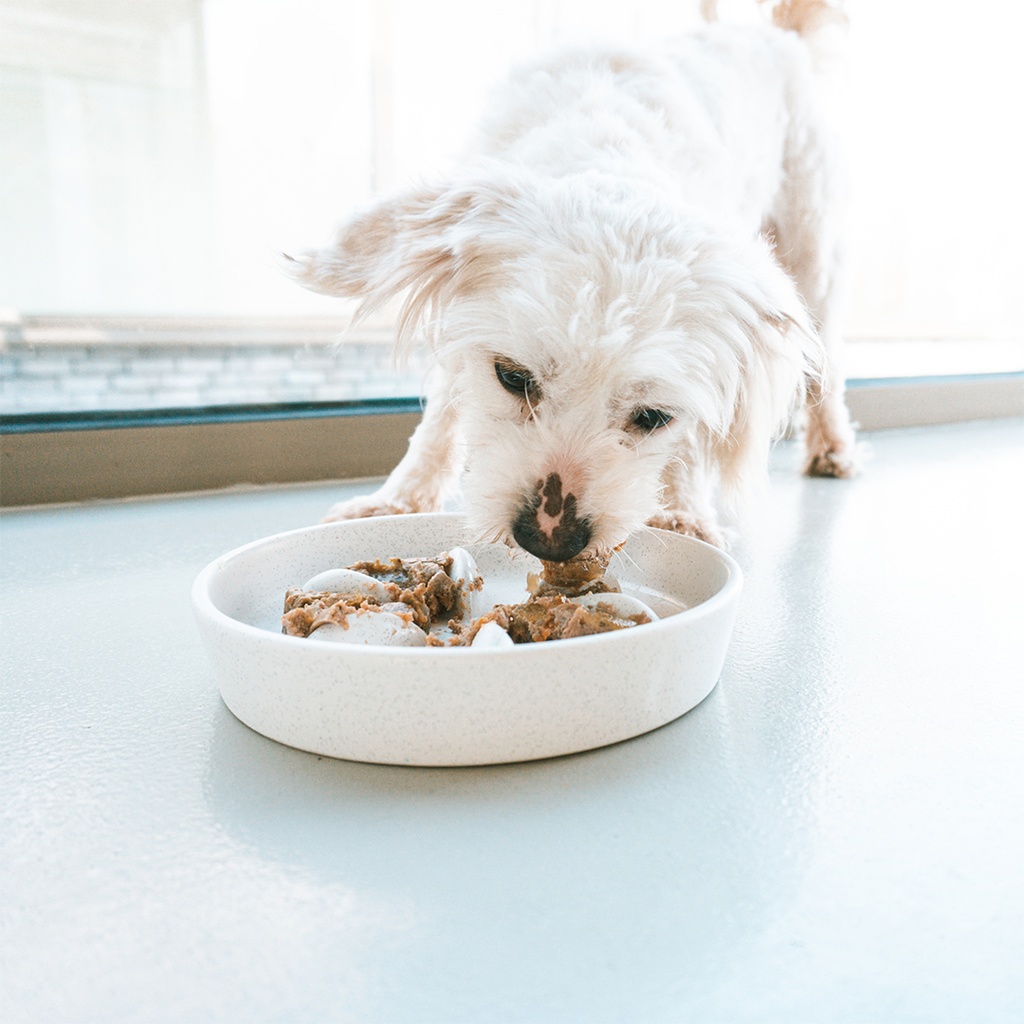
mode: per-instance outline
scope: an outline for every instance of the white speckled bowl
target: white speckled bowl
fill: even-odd
[[[525,572],[540,569],[531,555],[502,546],[468,544],[461,516],[440,514],[386,517],[318,525],[259,540],[224,555],[205,568],[192,586],[193,608],[226,705],[241,721],[265,736],[300,749],[341,758],[379,763],[442,766],[515,762],[577,752],[634,737],[672,721],[703,701],[718,679],[729,642],[742,583],[739,567],[728,555],[695,539],[656,530],[632,537],[610,566],[625,591],[639,597],[663,615],[682,606],[686,609],[641,627],[600,635],[503,649],[362,647],[312,642],[279,632],[285,591],[324,570],[371,558],[431,556],[462,544],[474,554],[488,583],[498,584],[503,602],[525,595]]]

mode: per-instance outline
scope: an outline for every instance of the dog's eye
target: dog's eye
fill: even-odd
[[[537,383],[529,371],[518,365],[500,360],[496,360],[494,366],[497,377],[502,386],[510,393],[520,398],[535,398],[539,390]]]
[[[652,432],[670,423],[673,418],[671,414],[662,410],[654,409],[640,409],[634,413],[632,421],[634,426],[645,432]]]

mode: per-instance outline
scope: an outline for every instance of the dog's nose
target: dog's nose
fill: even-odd
[[[582,552],[591,539],[593,529],[590,520],[577,516],[577,501],[573,494],[564,494],[560,474],[552,473],[544,480],[538,482],[533,492],[524,499],[512,524],[513,538],[523,549],[546,561],[567,561]]]

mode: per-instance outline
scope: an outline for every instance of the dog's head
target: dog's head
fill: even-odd
[[[724,489],[736,494],[763,471],[771,439],[786,421],[816,354],[816,338],[793,286],[761,240],[733,242],[646,190],[591,174],[549,180],[493,168],[467,182],[412,192],[379,204],[341,227],[331,245],[293,260],[293,276],[314,290],[361,298],[363,314],[404,293],[399,339],[407,343],[420,329],[431,342],[446,377],[448,400],[457,403],[466,459],[464,486],[468,515],[482,536],[512,538],[539,557],[561,561],[580,553],[608,553],[664,505],[666,481],[679,461],[714,469]]]

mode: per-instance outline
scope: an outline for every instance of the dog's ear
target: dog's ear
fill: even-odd
[[[284,270],[302,285],[316,292],[361,300],[355,316],[356,323],[402,294],[406,295],[399,317],[398,339],[406,343],[418,325],[456,296],[482,286],[501,264],[497,253],[490,258],[481,240],[487,234],[473,230],[475,223],[509,199],[501,188],[484,182],[422,186],[378,202],[338,226],[331,242],[324,248],[285,257]]]
[[[725,376],[730,382],[725,391],[727,418],[709,429],[708,440],[720,468],[723,497],[733,505],[764,477],[771,443],[789,427],[804,398],[809,381],[819,379],[823,371],[823,348],[810,316],[791,278],[780,268],[766,240],[762,239],[733,248],[726,259],[694,268],[722,315],[707,324],[736,360]]]

